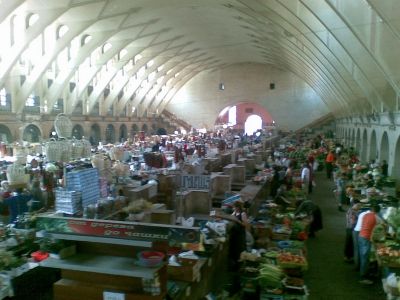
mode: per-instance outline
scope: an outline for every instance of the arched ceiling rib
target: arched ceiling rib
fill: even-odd
[[[400,24],[397,20],[400,10],[400,3],[395,0],[173,0],[106,0],[62,0],[54,1],[32,0],[0,1],[0,28],[7,46],[0,49],[0,87],[5,87],[13,99],[12,111],[19,114],[23,111],[27,97],[32,94],[40,96],[41,113],[51,113],[54,105],[62,97],[66,113],[72,113],[78,105],[82,105],[82,114],[89,114],[98,106],[102,115],[112,108],[117,116],[125,110],[129,116],[134,112],[139,116],[149,112],[160,113],[187,82],[201,72],[218,70],[226,66],[243,63],[271,64],[280,69],[292,72],[309,84],[335,116],[370,113],[398,109],[400,71],[397,51],[400,47]],[[39,16],[38,21],[26,29],[27,19],[32,13]],[[56,33],[61,24],[69,28],[62,37],[56,38]],[[42,47],[40,56],[30,55],[38,46]],[[80,43],[86,35],[92,38],[86,44]],[[112,47],[103,53],[102,48],[108,42]],[[120,57],[122,49],[126,55]]]

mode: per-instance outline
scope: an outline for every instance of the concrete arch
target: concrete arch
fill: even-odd
[[[356,130],[357,129],[353,128],[351,137],[351,141],[349,146],[353,148],[355,147],[356,141]]]
[[[361,155],[361,131],[359,127],[356,132],[355,149],[358,155]]]
[[[131,125],[131,132],[130,134],[132,138],[134,136],[138,133],[139,129],[138,125],[134,123],[134,124]]]
[[[382,136],[381,140],[381,144],[379,156],[379,161],[383,161],[384,160],[389,161],[389,140],[387,132],[385,131]]]
[[[394,163],[391,172],[391,176],[396,178],[400,178],[400,136],[399,136],[396,143],[395,147],[394,158]],[[381,161],[382,163],[382,160]],[[390,170],[389,171],[390,173]]]
[[[119,141],[121,142],[126,141],[128,137],[128,133],[127,126],[125,124],[121,124],[119,130]]]
[[[372,159],[376,160],[378,155],[377,146],[377,138],[375,130],[372,130],[370,138],[369,153],[369,160],[373,160]]]
[[[362,162],[366,162],[368,161],[367,156],[368,144],[368,140],[367,129],[364,129],[363,132],[362,136],[362,140],[360,152],[360,157]]]
[[[84,131],[83,127],[79,124],[78,124],[74,125],[74,126],[72,130],[72,136],[76,138],[77,139],[82,139],[82,138],[84,135]]]
[[[149,132],[148,131],[148,126],[145,122],[142,126],[142,131],[145,133]]]
[[[347,131],[344,127],[343,130],[343,144],[346,148],[347,146],[347,137],[348,139],[347,135]]]
[[[8,126],[1,124],[0,125],[0,142],[6,143],[10,143],[13,142],[13,137],[10,130]]]
[[[22,139],[25,141],[32,143],[37,143],[41,141],[42,139],[42,131],[40,127],[34,124],[29,124],[23,128]]]
[[[92,145],[97,145],[101,140],[101,131],[100,126],[96,123],[95,123],[91,125],[90,135],[89,139]]]
[[[115,129],[114,125],[110,124],[108,124],[105,131],[105,142],[108,143],[114,143],[115,141]]]

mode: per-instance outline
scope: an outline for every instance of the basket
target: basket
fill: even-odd
[[[27,162],[28,149],[24,147],[15,147],[14,149],[13,147],[13,152],[15,159],[15,163],[23,165],[25,165]]]
[[[113,169],[115,171],[115,175],[119,177],[124,177],[129,175],[129,165],[124,164],[120,162],[118,162],[114,164]]]
[[[56,131],[59,138],[70,138],[72,133],[73,126],[71,120],[64,114],[58,114],[54,122],[54,126]]]
[[[25,173],[25,169],[22,165],[16,164],[12,164],[7,167],[7,174],[6,172],[7,180],[10,185],[21,184],[25,184],[30,181],[29,180],[29,175]]]
[[[71,159],[72,145],[69,141],[65,140],[61,140],[57,141],[53,140],[46,143],[45,148],[45,153],[48,161],[61,162],[69,162]]]
[[[87,158],[91,156],[91,145],[89,141],[85,139],[82,139],[81,141],[83,146],[82,155],[83,158]]]
[[[114,147],[110,149],[110,158],[113,160],[122,161],[124,156],[124,150],[122,148],[118,147]]]
[[[82,157],[83,149],[84,149],[84,145],[81,140],[77,140],[73,139],[71,143],[71,158],[74,159],[78,159]]]
[[[102,154],[96,154],[92,156],[91,161],[93,167],[98,169],[99,170],[103,170],[104,168],[104,158]]]

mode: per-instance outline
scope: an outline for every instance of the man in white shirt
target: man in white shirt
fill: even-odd
[[[302,188],[307,195],[309,191],[310,177],[310,171],[306,162],[305,164],[304,162],[303,167],[301,172]]]

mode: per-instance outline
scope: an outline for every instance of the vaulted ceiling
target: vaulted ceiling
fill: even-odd
[[[205,72],[219,72],[240,64],[268,65],[293,74],[308,85],[332,114],[339,116],[354,114],[367,114],[398,110],[400,61],[397,54],[400,47],[400,1],[394,0],[107,0],[13,0],[0,2],[0,29],[2,40],[0,51],[0,88],[5,88],[11,95],[13,113],[21,113],[30,95],[38,96],[42,113],[50,113],[62,98],[66,114],[80,109],[84,115],[97,108],[102,115],[112,109],[115,116],[123,112],[140,116],[150,112],[161,113],[189,82]]]

